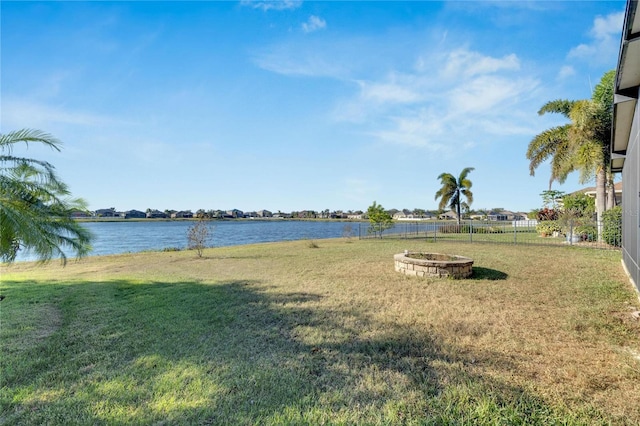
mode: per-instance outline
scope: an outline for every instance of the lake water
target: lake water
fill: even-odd
[[[172,248],[183,249],[187,247],[187,230],[196,222],[190,221],[149,221],[86,222],[81,224],[94,234],[93,250],[90,255],[104,255]],[[331,221],[254,220],[253,220],[241,220],[237,221],[210,221],[211,237],[207,245],[216,247],[291,240],[337,238],[342,236],[346,226],[350,226],[357,238],[358,232],[358,223]],[[29,253],[20,253],[17,260],[35,260]]]

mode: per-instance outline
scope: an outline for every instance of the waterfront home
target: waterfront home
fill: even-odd
[[[75,211],[71,213],[71,217],[74,218],[87,218],[92,217],[92,214],[90,212],[84,211]]]
[[[149,218],[167,218],[167,214],[161,211],[155,209],[151,209],[146,213],[146,217]]]
[[[116,213],[115,208],[111,207],[113,208],[103,209],[99,209],[94,212],[95,217],[116,217],[117,215],[117,211]]]
[[[240,218],[244,217],[244,215],[243,211],[237,209],[233,209],[231,210],[227,210],[226,213],[225,217],[232,218]]]
[[[146,213],[141,211],[135,210],[124,211],[124,216],[122,216],[126,219],[139,218],[146,218]]]
[[[193,218],[194,216],[194,214],[189,210],[185,211],[180,211],[174,212],[171,214],[171,218]]]
[[[455,212],[451,211],[447,211],[439,215],[438,218],[441,220],[455,220],[457,219],[457,215]]]

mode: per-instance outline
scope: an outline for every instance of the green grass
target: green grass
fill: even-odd
[[[202,259],[188,251],[97,257],[61,266],[21,264],[1,269],[0,336],[0,424],[487,424],[640,424],[640,361],[640,327],[630,314],[639,303],[622,271],[619,252],[562,247],[536,247],[386,240],[317,240],[312,248],[308,241],[208,249]],[[475,259],[474,277],[461,281],[411,278],[394,272],[392,256],[406,249],[465,255]]]

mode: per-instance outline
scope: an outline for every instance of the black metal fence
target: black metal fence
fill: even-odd
[[[442,221],[427,220],[423,221],[395,221],[391,227],[381,230],[371,223],[361,222],[358,227],[358,239],[378,238],[391,239],[422,239],[435,242],[442,241],[474,242],[491,243],[572,246],[577,246],[604,249],[619,249],[621,245],[622,231],[620,226],[615,229],[607,228],[606,238],[598,239],[598,224],[594,222],[590,223],[568,221],[562,225],[558,224],[554,227],[543,226],[544,222],[532,221],[462,221],[460,225],[453,221]]]

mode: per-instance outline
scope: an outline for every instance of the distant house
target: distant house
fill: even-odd
[[[206,213],[209,214],[210,218],[221,219],[225,218],[227,213],[221,210],[210,210],[210,211]]]
[[[408,214],[403,211],[398,211],[392,215],[392,218],[395,220],[404,220],[408,219],[413,218],[413,215],[412,214]]]
[[[171,218],[193,218],[194,216],[194,214],[189,210],[185,211],[179,211],[171,213]]]
[[[167,218],[167,214],[161,211],[154,209],[153,210],[149,210],[146,214],[146,217],[155,219],[156,218]]]
[[[268,218],[273,217],[273,213],[267,210],[263,210],[256,211],[257,217],[266,218]]]
[[[92,214],[90,212],[82,211],[75,211],[71,213],[71,217],[74,218],[87,218],[92,217]]]
[[[490,221],[508,221],[515,220],[515,214],[512,212],[507,210],[504,210],[500,211],[492,211],[487,214],[487,219]]]
[[[116,217],[117,213],[114,208],[110,208],[106,209],[99,209],[94,212],[94,213],[96,217]]]
[[[297,217],[302,219],[303,218],[316,218],[317,216],[316,212],[312,210],[306,211],[308,210],[304,210],[299,212],[298,211]]]
[[[407,209],[403,209],[402,211],[398,211],[392,216],[394,220],[407,221],[419,221],[424,220],[433,219],[435,216],[429,212],[423,211],[418,210],[418,214],[416,211],[412,211]]]
[[[514,218],[512,219],[518,221],[523,220],[528,220],[528,218],[527,213],[521,212],[516,212],[518,213],[514,213]]]
[[[363,214],[347,214],[347,219],[352,220],[362,220],[363,218]]]
[[[276,212],[278,213],[274,213],[273,216],[275,218],[284,219],[288,219],[292,218],[292,214],[290,213],[280,212]]]
[[[243,211],[237,209],[234,209],[226,211],[226,216],[232,218],[240,218],[244,217],[244,215]]]
[[[425,211],[424,213],[420,215],[420,218],[428,220],[435,219],[436,216],[431,213],[432,212]]]
[[[457,215],[456,213],[452,211],[448,211],[439,215],[438,218],[441,220],[457,220]]]
[[[136,218],[146,218],[146,213],[141,211],[135,210],[124,211],[124,217],[125,219]]]
[[[619,182],[615,184],[614,183],[615,205],[622,205],[623,182]],[[582,193],[592,198],[596,198],[596,187],[587,187],[574,192],[569,195],[572,195]]]

